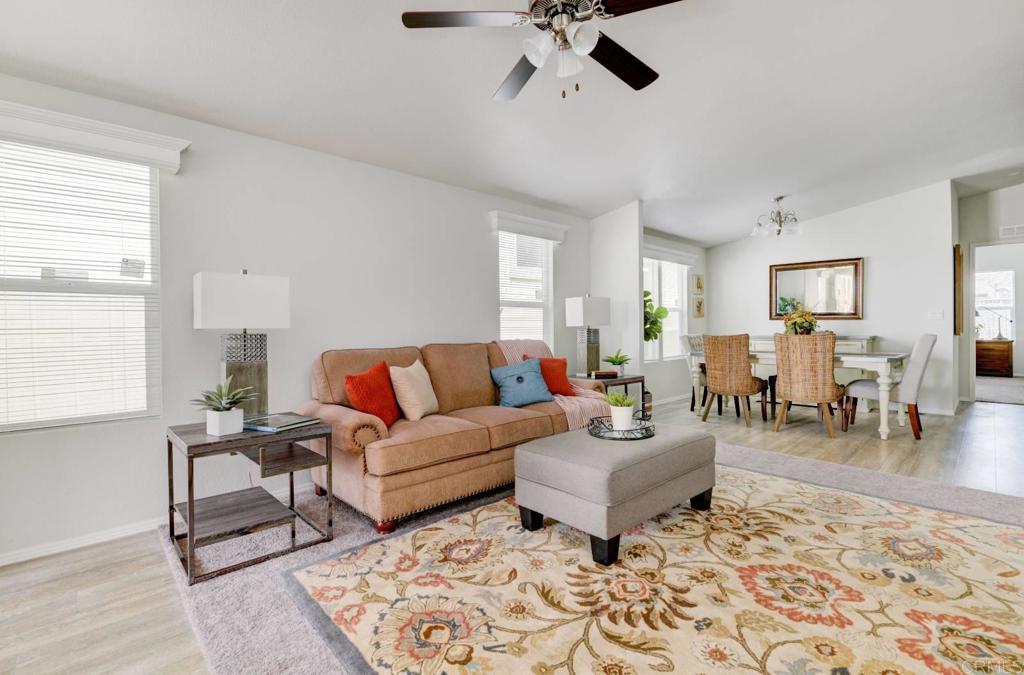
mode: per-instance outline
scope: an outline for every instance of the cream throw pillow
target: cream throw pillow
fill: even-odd
[[[439,409],[438,402],[432,386],[429,374],[421,362],[417,360],[414,364],[406,368],[391,366],[389,369],[395,396],[404,415],[410,421],[418,420],[427,415],[437,413]]]

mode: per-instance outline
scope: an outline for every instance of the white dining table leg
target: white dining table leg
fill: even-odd
[[[694,357],[689,357],[692,382],[692,391],[695,399],[699,398],[701,394],[701,390],[700,379],[701,371],[700,367],[701,361]],[[694,410],[699,414],[702,412],[699,407],[699,403],[696,403]]]
[[[887,440],[890,431],[888,418],[890,397],[890,390],[892,385],[891,372],[891,366],[887,363],[880,367],[877,380],[879,391],[879,414],[880,420],[879,429],[879,433],[882,440]]]
[[[898,423],[900,427],[906,427],[906,409],[904,404],[898,402],[897,407],[897,415]]]

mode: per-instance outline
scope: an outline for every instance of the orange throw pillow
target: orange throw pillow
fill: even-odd
[[[353,408],[380,418],[389,428],[401,416],[391,381],[388,366],[384,360],[363,372],[345,376],[345,390]]]
[[[566,396],[574,396],[575,394],[571,383],[567,374],[567,358],[539,358],[542,377],[551,393]],[[526,360],[530,357],[524,354],[522,359]]]

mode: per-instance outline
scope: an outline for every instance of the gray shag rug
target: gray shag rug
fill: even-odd
[[[379,540],[368,519],[336,499],[335,506],[335,540],[189,587],[176,553],[168,540],[166,526],[158,530],[188,618],[213,673],[224,674],[349,672],[319,636],[292,599],[283,581],[283,573]],[[717,463],[818,485],[953,512],[1024,527],[1024,499],[923,480],[718,442]],[[213,569],[289,545],[288,528],[281,527],[199,549],[199,570]],[[489,492],[400,522],[398,534],[508,496],[513,491],[509,488]],[[297,502],[304,513],[323,513],[323,502],[308,489],[297,494]],[[298,541],[315,538],[316,533],[300,522]]]

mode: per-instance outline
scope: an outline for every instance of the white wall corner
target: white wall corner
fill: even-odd
[[[0,139],[49,147],[59,150],[71,151],[149,166],[176,174],[180,169],[181,153],[191,145],[189,141],[71,115],[0,100]]]

